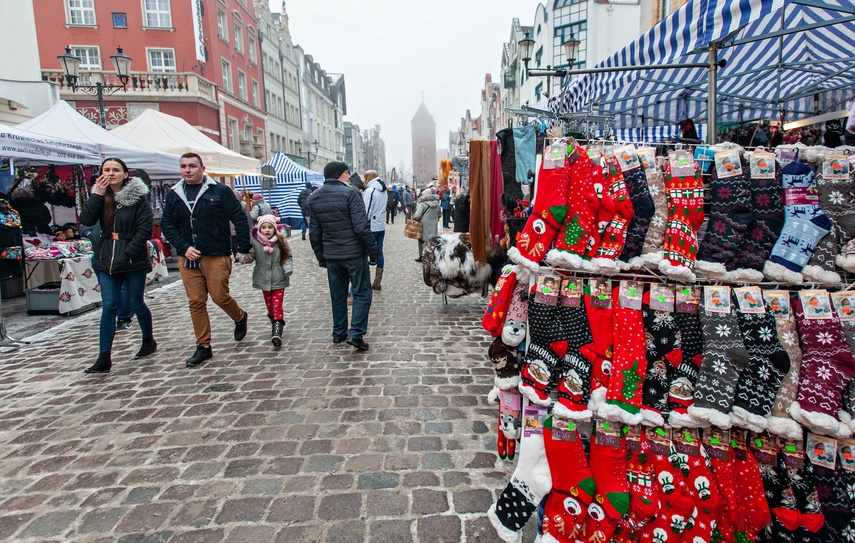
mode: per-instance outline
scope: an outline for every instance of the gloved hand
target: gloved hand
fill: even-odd
[[[327,265],[325,261],[319,261],[319,267],[323,268],[327,268]]]
[[[373,259],[369,257],[369,265],[372,266],[376,266],[378,263],[378,259]]]

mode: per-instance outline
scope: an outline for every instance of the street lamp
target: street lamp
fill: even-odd
[[[307,146],[306,152],[307,162],[307,166],[310,170],[312,163],[311,152],[312,146],[314,149],[315,155],[317,158],[318,152],[319,143],[316,138],[309,146]],[[298,141],[298,152],[302,154],[303,141]]]
[[[522,39],[518,42],[527,77],[547,77],[547,91],[543,94],[549,99],[551,87],[551,77],[557,77],[568,78],[573,66],[577,58],[580,41],[576,39],[573,32],[561,43],[564,50],[568,63],[567,69],[553,69],[549,64],[546,70],[540,70],[538,69],[530,70],[528,66],[532,56],[532,53],[535,42],[530,31],[526,31]]]
[[[130,76],[131,58],[124,54],[121,46],[117,46],[117,53],[110,57],[113,63],[121,85],[109,85],[98,82],[93,85],[78,85],[81,59],[72,55],[70,47],[66,46],[64,54],[57,57],[65,73],[65,77],[73,92],[80,90],[88,94],[96,96],[98,101],[101,127],[106,129],[106,117],[103,98],[106,90],[106,95],[111,95],[121,89],[126,91],[126,86]]]

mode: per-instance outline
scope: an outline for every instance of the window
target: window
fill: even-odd
[[[541,67],[541,61],[543,53],[543,47],[539,48],[535,54],[535,59],[536,67],[539,68]]]
[[[249,59],[253,64],[257,64],[256,47],[256,40],[253,33],[248,33],[248,47]]]
[[[543,90],[543,85],[544,84],[540,83],[535,87],[535,96],[537,101],[540,101]]]
[[[148,49],[149,70],[153,72],[175,72],[176,70],[174,49]]]
[[[565,38],[570,36],[571,31],[575,39],[579,40],[579,45],[574,63],[575,68],[585,67],[587,56],[587,21],[582,21],[559,28],[555,28],[553,42],[553,66],[567,66],[567,59],[562,44]]]
[[[223,89],[229,92],[233,92],[231,73],[231,67],[229,62],[223,59],[221,63],[222,73],[222,83]]]
[[[236,152],[240,152],[238,137],[238,123],[237,119],[233,118],[228,118],[228,134],[229,140],[228,145],[230,149]]]
[[[143,8],[144,12],[145,26],[155,28],[172,28],[170,5],[170,0],[143,0]]]
[[[243,54],[244,50],[243,39],[243,32],[242,23],[236,19],[233,26],[234,28],[234,34],[235,48],[237,52]]]
[[[228,34],[226,14],[224,10],[218,9],[217,12],[217,28],[218,36],[225,41],[228,41],[229,37]]]
[[[97,71],[101,70],[100,56],[98,47],[71,47],[72,55],[73,55],[80,59],[81,59],[79,70]]]
[[[259,108],[259,86],[257,80],[252,80],[251,85],[252,104]]]
[[[238,89],[240,98],[247,100],[247,92],[246,77],[245,73],[238,69]]]
[[[71,25],[86,25],[93,26],[96,24],[94,4],[94,0],[66,0],[66,4],[68,9],[68,20]]]

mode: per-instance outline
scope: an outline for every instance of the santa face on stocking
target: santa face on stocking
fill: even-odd
[[[667,531],[661,528],[657,528],[653,530],[653,534],[652,543],[667,543],[668,535]]]
[[[707,477],[702,476],[698,476],[694,481],[694,485],[697,491],[698,491],[698,495],[701,500],[706,500],[711,497],[710,482]]]
[[[528,370],[530,375],[540,384],[544,386],[548,384],[550,376],[550,371],[545,361],[539,358],[533,358],[529,360],[529,366]]]
[[[673,475],[667,472],[661,472],[658,476],[658,480],[661,486],[663,491],[666,495],[670,495],[675,491],[675,487],[673,483]]]
[[[689,402],[693,400],[694,386],[688,378],[684,377],[679,377],[674,380],[670,387],[669,393],[671,397],[682,402]]]
[[[582,397],[584,390],[584,388],[582,380],[578,373],[573,368],[565,374],[565,385],[567,389],[573,397]]]

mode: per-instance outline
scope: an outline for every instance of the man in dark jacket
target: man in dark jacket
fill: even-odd
[[[306,240],[306,232],[308,225],[308,202],[313,192],[313,185],[309,182],[307,182],[304,189],[300,193],[298,197],[298,205],[300,208],[303,219],[302,234],[302,239]]]
[[[309,237],[312,247],[321,267],[327,268],[333,318],[333,343],[340,343],[345,341],[362,352],[370,347],[363,338],[367,331],[368,318],[372,299],[369,262],[375,265],[379,255],[379,249],[372,233],[365,207],[359,193],[348,184],[351,176],[347,165],[342,162],[331,162],[324,167],[325,182],[323,187],[314,193],[309,201],[310,220]],[[352,287],[353,304],[351,325],[348,330],[347,296],[349,283]]]
[[[396,189],[390,185],[387,190],[388,190],[388,195],[386,209],[386,224],[389,224],[391,217],[391,223],[394,224],[394,219],[397,213],[397,208],[400,202],[400,198],[398,193]]]
[[[187,295],[196,338],[196,352],[184,363],[189,367],[197,366],[212,356],[211,341],[211,328],[207,307],[208,295],[235,322],[234,339],[238,342],[245,337],[247,329],[247,314],[230,294],[229,283],[232,261],[230,221],[236,233],[238,258],[250,251],[249,229],[245,214],[231,189],[206,176],[201,156],[192,152],[181,155],[180,164],[182,179],[166,196],[161,222],[163,235],[180,256],[179,268]]]

